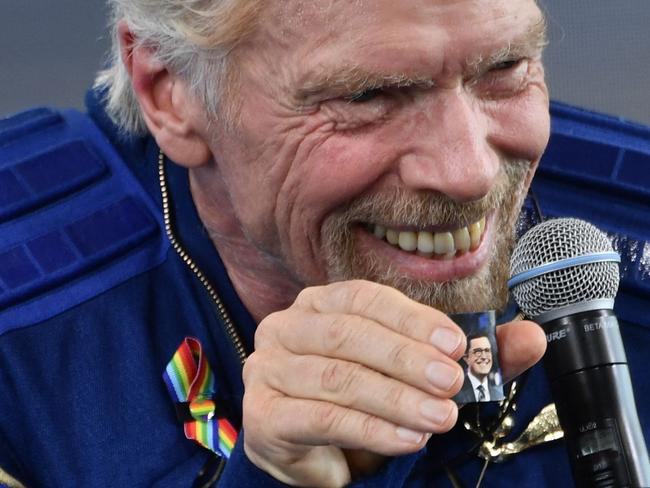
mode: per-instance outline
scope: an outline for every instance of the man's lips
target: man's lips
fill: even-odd
[[[359,247],[359,252],[371,254],[376,259],[383,263],[386,268],[390,267],[394,271],[416,280],[442,282],[449,281],[469,276],[476,273],[487,260],[493,236],[493,219],[493,214],[487,217],[483,232],[477,247],[466,251],[458,251],[441,255],[434,253],[422,253],[416,249],[408,251],[386,241],[386,236],[383,238],[370,232],[367,226],[359,226],[355,228],[355,234]]]

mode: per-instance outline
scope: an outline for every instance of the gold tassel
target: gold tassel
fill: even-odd
[[[519,437],[511,442],[503,442],[503,439],[509,434],[515,422],[511,416],[507,416],[494,434],[493,440],[484,442],[479,450],[479,456],[487,461],[497,463],[505,461],[514,455],[525,450],[538,445],[563,438],[564,434],[558,420],[555,404],[553,403],[543,408],[539,414],[533,419]]]
[[[5,486],[9,488],[25,488],[25,486],[0,468],[0,485]]]

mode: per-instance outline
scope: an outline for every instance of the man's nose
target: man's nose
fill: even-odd
[[[461,88],[444,90],[435,94],[427,95],[417,104],[416,112],[411,120],[412,124],[412,132],[409,138],[410,151],[401,158],[399,169],[400,178],[407,187],[417,190],[438,191],[459,202],[473,201],[484,197],[490,190],[498,173],[500,163],[498,154],[488,143],[489,125],[489,117],[484,113],[480,103],[472,100],[472,96]]]

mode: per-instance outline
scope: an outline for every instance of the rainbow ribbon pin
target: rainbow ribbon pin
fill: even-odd
[[[237,438],[237,432],[226,418],[220,418],[217,406],[214,400],[216,388],[214,375],[202,351],[201,343],[197,339],[190,337],[186,337],[166,367],[163,378],[170,394],[177,405],[177,412],[179,406],[187,407],[184,422],[184,432],[186,437],[195,441],[204,447],[224,457],[229,458]]]

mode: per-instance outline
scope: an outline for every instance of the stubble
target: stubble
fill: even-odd
[[[402,190],[360,197],[329,217],[323,225],[322,234],[323,247],[330,281],[364,279],[384,284],[396,288],[412,299],[448,313],[460,313],[505,308],[508,296],[506,284],[509,273],[509,261],[515,242],[515,227],[525,193],[524,185],[530,170],[530,162],[518,160],[502,164],[495,184],[489,194],[479,200],[466,203],[459,203],[442,194],[429,192],[407,193]],[[404,275],[396,268],[371,252],[359,252],[353,229],[362,223],[382,223],[388,226],[412,226],[421,228],[472,223],[493,212],[495,216],[492,243],[486,263],[473,275],[448,282],[432,282],[416,280]]]

